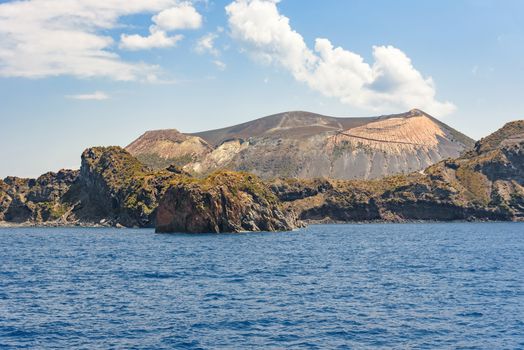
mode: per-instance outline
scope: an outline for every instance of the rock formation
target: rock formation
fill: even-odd
[[[4,181],[0,182],[0,221],[6,221],[15,223],[34,222],[61,221],[67,213],[69,208],[60,201],[77,177],[79,171],[63,170],[57,173],[50,172],[43,175],[36,179],[25,179],[14,177],[7,177]]]
[[[311,221],[377,221],[433,220],[438,221],[461,220],[524,220],[524,121],[510,122],[497,132],[478,142],[473,150],[458,158],[445,160],[427,168],[423,173],[391,176],[380,180],[358,181],[342,181],[330,180],[300,181],[291,179],[275,181],[271,187],[287,208],[296,211],[300,219]]]
[[[77,180],[73,185],[64,200],[74,206],[73,213],[76,219],[85,222],[97,222],[104,221],[129,227],[135,226],[142,227],[149,227],[154,226],[154,213],[158,205],[158,201],[171,181],[179,175],[167,170],[151,171],[121,147],[96,147],[85,150],[82,156],[80,172]]]
[[[284,231],[296,228],[298,223],[293,212],[283,210],[276,197],[270,190],[268,186],[254,175],[245,173],[220,172],[203,179],[186,179],[175,184],[168,190],[160,203],[157,215],[156,226],[156,232],[216,233],[225,232],[260,231]]]
[[[0,220],[15,223],[24,223],[58,225],[120,225],[130,227],[153,227],[155,214],[159,199],[172,180],[182,174],[173,170],[151,171],[127,152],[119,147],[97,147],[88,149],[83,153],[80,171],[63,170],[57,173],[48,173],[36,179],[22,179],[8,176],[0,185]]]

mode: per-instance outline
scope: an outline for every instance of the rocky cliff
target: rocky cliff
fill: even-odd
[[[370,118],[334,118],[306,112],[289,112],[275,115],[227,128],[186,135],[174,130],[164,130],[148,132],[128,146],[127,150],[146,164],[155,167],[173,163],[194,174],[203,175],[222,169],[251,172],[265,179],[280,177],[307,179],[321,177],[337,179],[372,179],[394,174],[418,171],[449,157],[456,157],[473,146],[473,140],[419,110],[413,110],[408,113]]]
[[[63,170],[57,173],[48,173],[36,179],[22,179],[10,176],[0,183],[0,220],[15,223],[24,223],[58,225],[101,225],[149,227],[154,226],[154,218],[159,199],[163,194],[169,182],[182,174],[174,168],[157,171],[150,170],[120,147],[98,147],[88,149],[82,154],[80,171]]]
[[[379,180],[355,181],[318,180],[314,181],[282,180],[275,181],[272,186],[273,190],[286,207],[296,212],[302,220],[317,221],[375,221],[436,220],[440,221],[457,220],[524,220],[524,121],[516,121],[508,124],[495,133],[477,143],[473,150],[458,158],[446,160],[429,167],[422,173],[392,176]]]
[[[172,166],[162,170],[150,170],[121,147],[95,147],[82,152],[80,171],[63,171],[45,174],[37,179],[24,179],[9,177],[0,182],[0,222],[36,225],[70,225],[142,227],[154,227],[158,217],[158,231],[205,232],[276,231],[289,230],[297,227],[298,223],[293,211],[283,211],[276,197],[266,184],[252,174],[220,172],[203,179],[195,179],[179,168]],[[164,197],[158,213],[159,202]]]
[[[187,232],[192,233],[260,231],[284,231],[296,228],[299,224],[293,211],[284,211],[276,197],[266,184],[252,174],[227,172],[218,172],[204,179],[187,178],[174,184],[166,193],[162,200],[158,210],[156,232]]]
[[[75,218],[83,222],[107,222],[129,227],[135,226],[142,227],[149,227],[154,226],[154,217],[159,198],[163,195],[169,182],[176,178],[180,174],[167,170],[152,171],[123,149],[119,147],[96,147],[83,151],[79,176],[64,199],[68,203],[74,206],[73,213]]]
[[[38,223],[52,221],[61,222],[65,221],[71,207],[62,202],[63,197],[75,180],[78,175],[78,171],[63,170],[57,173],[50,172],[43,175],[36,179],[27,179],[12,177],[8,177],[0,182],[0,221],[4,221],[16,223],[33,222]]]

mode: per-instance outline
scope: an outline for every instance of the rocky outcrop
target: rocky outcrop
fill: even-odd
[[[0,222],[5,221],[5,213],[9,207],[12,200],[12,198],[7,195],[8,186],[4,181],[0,180]]]
[[[119,147],[94,147],[83,152],[80,171],[63,170],[57,173],[47,173],[36,179],[23,179],[10,176],[0,183],[0,221],[15,223],[59,225],[104,225],[134,227],[154,227],[155,211],[158,206],[158,201],[165,191],[171,180],[181,176],[187,176],[179,169],[175,167],[160,171],[151,171],[127,152]]]
[[[76,220],[83,222],[104,223],[129,227],[154,227],[155,210],[158,206],[158,201],[171,181],[180,175],[170,170],[151,171],[121,147],[97,147],[88,149],[83,152],[79,177],[63,200],[75,207],[72,212]]]
[[[264,183],[254,175],[243,173],[219,172],[201,180],[189,179],[179,182],[168,189],[159,206],[156,223],[156,232],[210,233],[256,231],[284,231],[294,229],[299,225],[293,212],[283,210],[276,197]]]
[[[14,177],[8,177],[0,183],[0,221],[5,221],[17,223],[31,222],[40,223],[51,221],[62,222],[67,220],[67,214],[70,208],[62,199],[68,191],[71,185],[75,182],[78,175],[78,171],[62,170],[57,173],[50,172],[43,175],[36,179],[25,179]]]
[[[318,180],[314,183],[294,180],[280,180],[272,185],[273,190],[286,207],[297,212],[300,219],[310,221],[377,221],[433,220],[438,221],[461,220],[524,220],[524,120],[508,124],[492,135],[478,142],[474,150],[456,159],[443,161],[428,168],[422,173],[392,176],[380,180],[358,181],[346,181]]]
[[[406,113],[386,116],[366,118],[336,118],[305,112],[290,112],[278,114],[231,127],[188,135],[171,130],[147,132],[127,147],[128,151],[150,166],[165,166],[170,160],[190,172],[202,176],[220,169],[251,172],[267,180],[279,177],[307,179],[322,177],[337,179],[372,179],[394,174],[418,171],[449,157],[456,157],[473,146],[474,141],[418,109]],[[161,157],[165,162],[158,162]]]

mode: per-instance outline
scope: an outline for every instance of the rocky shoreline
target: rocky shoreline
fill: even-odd
[[[449,220],[445,221],[441,220],[411,220],[396,221],[379,220],[371,221],[346,221],[324,220],[306,220],[301,222],[301,225],[292,229],[279,231],[267,231],[270,232],[281,232],[292,231],[311,226],[324,225],[348,225],[346,224],[359,225],[388,224],[432,224],[439,223],[443,224],[470,223],[499,223],[508,222],[508,220],[489,220],[483,219],[461,220]],[[154,229],[151,227],[127,227],[119,225],[80,223],[73,224],[71,223],[36,223],[30,222],[18,223],[6,222],[0,222],[0,228],[4,229],[11,228],[106,228],[129,229]],[[232,233],[240,233],[255,232],[251,230],[241,230]],[[517,220],[509,220],[512,222],[524,222],[521,218]],[[173,231],[174,232],[155,232],[158,233],[178,233]],[[177,232],[181,234],[186,232]],[[214,232],[205,232],[209,234]]]

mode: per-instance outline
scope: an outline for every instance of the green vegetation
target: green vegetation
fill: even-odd
[[[46,221],[54,221],[59,219],[63,217],[67,212],[70,208],[66,204],[54,202],[41,202],[36,204],[36,215],[40,217],[41,220]]]
[[[466,165],[458,168],[456,172],[456,176],[459,181],[467,190],[466,195],[470,200],[478,202],[483,205],[487,205],[490,201],[490,184],[486,176],[477,171],[474,171],[470,166]]]
[[[343,140],[343,141],[335,143],[333,149],[333,155],[334,159],[338,159],[339,158],[343,155],[350,152],[353,148],[350,142]]]
[[[242,172],[224,171],[216,171],[205,178],[201,179],[186,177],[179,178],[174,181],[175,184],[193,184],[205,191],[209,191],[216,188],[222,187],[226,187],[235,197],[239,196],[242,191],[252,196],[253,198],[266,200],[269,203],[275,204],[278,201],[275,195],[263,181],[253,174]]]

